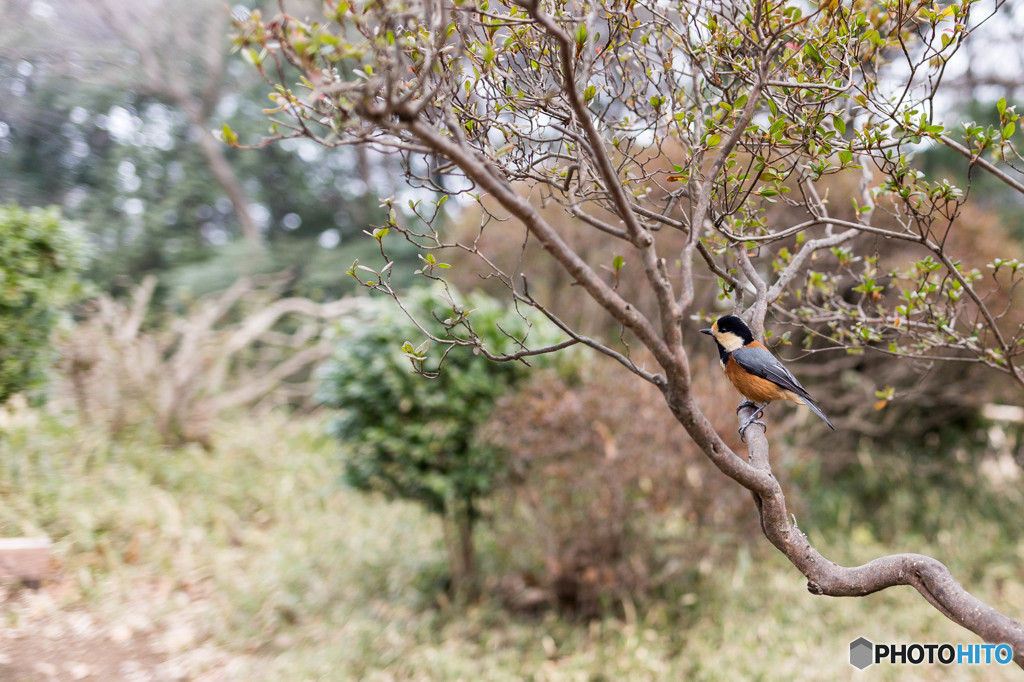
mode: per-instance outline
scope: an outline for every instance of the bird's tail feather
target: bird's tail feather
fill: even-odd
[[[832,423],[818,406],[814,402],[809,399],[805,397],[802,401],[833,430],[835,430],[835,426]]]

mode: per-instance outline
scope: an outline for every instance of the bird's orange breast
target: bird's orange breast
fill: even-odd
[[[724,366],[725,374],[736,389],[745,397],[750,400],[761,403],[787,399],[787,392],[772,381],[759,377],[744,370],[730,354],[728,360]]]

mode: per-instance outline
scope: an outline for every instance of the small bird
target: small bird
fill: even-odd
[[[781,400],[806,405],[834,431],[834,426],[813,400],[808,392],[785,366],[762,344],[755,339],[747,325],[736,315],[726,315],[718,319],[711,327],[700,331],[713,337],[719,349],[720,359],[726,375],[734,386],[746,399],[739,407],[751,405],[759,409],[739,428],[740,437],[745,440],[745,431],[753,422],[766,428],[764,423],[757,420],[771,401]]]

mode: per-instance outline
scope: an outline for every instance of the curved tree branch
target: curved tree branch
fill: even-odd
[[[860,597],[900,585],[912,586],[934,607],[948,618],[990,643],[1006,643],[1012,646],[1016,663],[1024,669],[1024,625],[989,606],[965,590],[954,578],[946,566],[932,557],[911,553],[884,556],[857,567],[843,567],[825,558],[810,542],[807,536],[790,521],[784,494],[776,477],[756,480],[757,487],[738,480],[757,496],[762,529],[767,538],[808,580],[808,589],[812,594],[839,597]],[[769,446],[764,432],[759,429],[747,429],[750,462],[759,471],[770,473]],[[742,420],[753,414],[755,408],[747,407],[739,413]]]

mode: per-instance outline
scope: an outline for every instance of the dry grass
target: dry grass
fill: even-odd
[[[155,679],[232,680],[787,680],[852,679],[858,675],[847,663],[847,644],[861,634],[876,641],[973,642],[977,640],[936,613],[907,588],[862,599],[839,600],[811,597],[798,574],[760,541],[739,542],[735,555],[700,572],[700,557],[681,556],[700,576],[677,595],[619,607],[624,617],[583,621],[551,612],[531,617],[509,613],[488,599],[462,610],[435,597],[445,560],[438,522],[414,507],[341,488],[337,446],[323,435],[320,418],[289,419],[281,415],[220,423],[212,452],[196,446],[162,449],[152,433],[112,442],[100,429],[83,431],[56,418],[27,413],[0,438],[0,535],[47,533],[56,540],[57,575],[38,595],[8,593],[4,608],[8,622],[0,641],[0,676],[19,653],[15,633],[59,632],[47,648],[34,654],[63,680],[76,622],[86,618],[113,656],[135,655]],[[1021,567],[1024,545],[965,510],[956,540],[913,536],[913,550],[952,554],[953,569],[982,597],[1007,609],[1024,602]],[[862,510],[854,509],[846,525],[805,528],[826,553],[841,559],[866,559],[890,549],[858,523]],[[857,679],[1012,679],[1020,671],[999,666],[921,668],[878,667]],[[499,573],[504,567],[492,556],[489,569]],[[483,548],[495,545],[484,528]],[[969,563],[984,552],[986,566]]]

